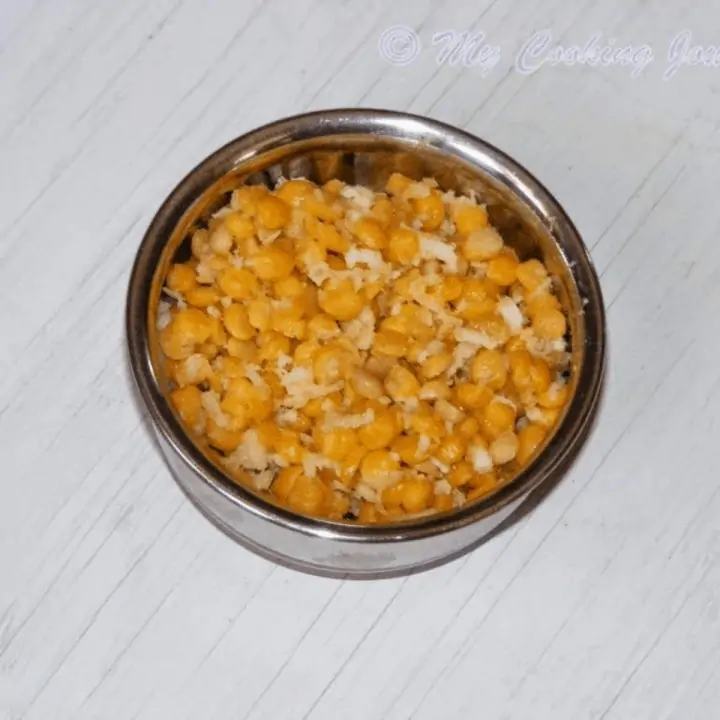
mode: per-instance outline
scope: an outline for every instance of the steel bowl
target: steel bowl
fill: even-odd
[[[381,577],[421,569],[457,556],[499,528],[530,494],[556,482],[577,453],[590,426],[600,398],[605,364],[605,323],[603,302],[596,272],[576,228],[553,196],[530,173],[501,151],[462,130],[425,118],[397,112],[362,109],[342,109],[299,115],[267,125],[235,139],[204,160],[178,184],[156,214],[140,245],[129,282],[126,312],[126,325],[131,371],[169,467],[184,491],[209,519],[240,543],[279,563],[309,572],[343,577]],[[184,239],[191,225],[226,202],[229,192],[243,182],[273,184],[278,177],[307,177],[322,183],[334,177],[380,189],[394,170],[418,179],[432,175],[443,189],[475,193],[487,204],[491,221],[522,257],[541,257],[559,281],[559,296],[568,311],[572,360],[571,397],[558,426],[536,458],[516,478],[489,497],[447,513],[384,526],[337,523],[301,516],[275,505],[233,482],[200,446],[188,437],[166,399],[167,382],[157,339],[156,318],[163,279],[171,262],[187,251]]]

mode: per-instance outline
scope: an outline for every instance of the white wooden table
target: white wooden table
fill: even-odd
[[[653,4],[637,0],[527,2],[523,0],[201,0],[1,0],[0,19],[0,719],[284,719],[711,720],[720,716],[720,333],[719,68],[683,65],[665,81],[669,42],[686,27],[702,45],[717,41],[715,1]],[[318,579],[275,567],[233,544],[197,513],[173,483],[131,401],[123,345],[123,302],[130,265],[146,224],[177,179],[217,146],[261,123],[306,110],[350,104],[410,110],[464,127],[508,151],[550,187],[577,223],[592,251],[606,294],[611,350],[609,384],[597,429],[570,475],[534,513],[475,552],[445,567],[407,579],[360,583]],[[545,27],[557,43],[585,45],[596,31],[623,44],[651,46],[654,59],[634,78],[628,66],[548,66],[523,75],[514,61],[523,43]],[[494,67],[439,64],[432,36],[446,30],[485,32],[487,43],[500,48]],[[385,28],[398,24],[415,29],[420,43],[385,41],[397,65],[379,56],[378,41]]]

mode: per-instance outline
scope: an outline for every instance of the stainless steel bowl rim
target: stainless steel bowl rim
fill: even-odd
[[[184,462],[210,486],[229,501],[267,521],[315,537],[361,543],[405,542],[439,535],[473,523],[494,513],[532,491],[560,467],[591,420],[600,395],[605,367],[606,342],[604,308],[598,279],[586,249],[575,226],[552,194],[520,164],[498,148],[464,131],[436,120],[406,113],[376,109],[335,109],[292,116],[257,128],[227,143],[201,162],[179,182],[156,213],[139,247],[129,281],[126,309],[126,333],[130,367],[138,391],[155,426]],[[157,385],[151,362],[148,333],[149,283],[147,257],[170,237],[166,220],[178,203],[185,203],[189,198],[188,190],[203,176],[203,190],[224,175],[215,174],[212,169],[222,165],[226,172],[241,166],[255,156],[292,141],[343,134],[386,135],[396,140],[405,140],[410,148],[418,142],[437,146],[440,152],[450,150],[471,164],[481,157],[484,167],[512,174],[514,192],[524,198],[533,197],[563,225],[585,260],[585,282],[599,302],[594,308],[595,320],[587,330],[586,344],[591,352],[579,372],[587,374],[578,380],[578,390],[570,403],[577,403],[581,388],[585,397],[585,411],[572,428],[558,427],[551,442],[535,460],[511,481],[490,497],[449,512],[387,525],[360,525],[333,522],[299,515],[267,501],[235,483],[203,455],[187,436]]]

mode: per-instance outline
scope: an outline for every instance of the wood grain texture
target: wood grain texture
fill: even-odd
[[[720,68],[683,67],[671,81],[662,81],[668,43],[683,28],[691,28],[698,43],[711,44],[712,0],[654,8],[641,0],[578,2],[379,0],[6,0],[0,7],[0,442],[3,457],[0,520],[0,720],[213,718],[259,720],[491,718],[497,720],[707,720],[716,716],[720,693],[720,460],[716,449],[720,422],[720,337],[716,331],[720,299],[719,113]],[[123,352],[122,308],[129,268],[145,226],[176,180],[218,145],[262,123],[301,111],[345,104],[411,110],[462,126],[507,150],[549,186],[579,225],[603,279],[610,334],[610,375],[599,424],[569,477],[528,517],[464,559],[410,579],[357,583],[313,578],[275,567],[236,546],[197,514],[170,478],[131,399]],[[636,79],[625,68],[547,67],[525,77],[512,67],[521,43],[542,27],[551,29],[555,42],[584,44],[596,30],[625,44],[651,44],[656,60]],[[498,65],[484,77],[479,69],[438,65],[431,35],[449,29],[483,33],[502,50]],[[379,57],[378,36],[393,23],[415,28],[424,47],[414,63],[396,68]]]

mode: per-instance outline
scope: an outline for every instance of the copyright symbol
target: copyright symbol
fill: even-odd
[[[421,49],[420,37],[412,29],[401,25],[388,27],[380,36],[378,42],[378,48],[381,57],[390,63],[396,66],[404,66],[409,64],[417,58]]]

